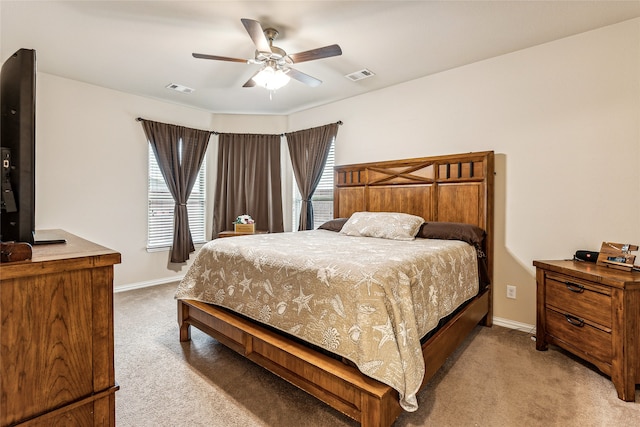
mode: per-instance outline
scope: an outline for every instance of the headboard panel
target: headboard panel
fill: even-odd
[[[493,235],[494,172],[494,151],[486,151],[430,157],[337,166],[335,167],[334,210],[334,217],[349,217],[353,213],[358,211],[403,212],[421,216],[427,221],[458,222],[473,224],[483,228],[487,233],[486,249],[489,262],[489,272],[492,273]]]

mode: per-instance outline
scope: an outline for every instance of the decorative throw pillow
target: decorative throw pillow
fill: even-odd
[[[478,262],[478,269],[481,284],[489,285],[491,281],[489,278],[487,262],[487,257],[484,251],[485,246],[486,232],[481,228],[470,224],[450,222],[426,222],[421,227],[416,237],[421,238],[427,238],[445,240],[458,240],[463,241],[475,247],[477,252]]]
[[[318,229],[322,229],[330,231],[339,232],[347,221],[348,221],[348,218],[337,218],[328,221],[319,226]]]
[[[470,224],[449,222],[427,222],[422,225],[419,230],[416,237],[447,240],[460,240],[479,248],[482,246],[486,235],[485,231],[479,227]]]
[[[355,212],[344,225],[339,233],[351,236],[369,237],[373,237],[397,240],[414,240],[416,235],[424,221],[424,219],[418,216],[403,213],[389,212]]]

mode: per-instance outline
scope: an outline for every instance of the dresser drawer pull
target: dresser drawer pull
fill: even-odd
[[[576,293],[580,293],[584,292],[584,287],[585,286],[566,281],[565,284],[568,290],[569,290]]]
[[[584,326],[585,322],[581,319],[575,316],[569,314],[565,314],[565,317],[567,321],[571,324],[575,326],[580,327]]]

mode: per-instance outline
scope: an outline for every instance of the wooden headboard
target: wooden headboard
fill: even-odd
[[[350,217],[352,213],[359,211],[382,212],[405,212],[423,217],[425,221],[458,222],[473,224],[483,228],[487,233],[486,248],[490,278],[493,270],[493,255],[494,153],[490,151],[428,157],[338,166],[335,167],[334,210],[334,218]]]

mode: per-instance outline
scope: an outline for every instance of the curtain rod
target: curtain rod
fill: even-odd
[[[135,120],[140,122],[143,121],[151,121],[146,119],[145,119],[141,117],[137,117]],[[219,135],[219,133],[215,131],[209,131],[210,133],[215,135]]]
[[[337,125],[341,125],[344,123],[340,120],[336,122]],[[284,133],[281,133],[280,136],[283,137],[287,134]]]
[[[134,120],[139,121],[145,121],[146,119],[139,117],[138,117]],[[220,133],[215,131],[211,131],[209,132],[215,135],[219,135]],[[336,122],[337,125],[341,125],[344,123],[340,120]],[[282,137],[286,135],[283,133],[280,134],[281,138]]]

